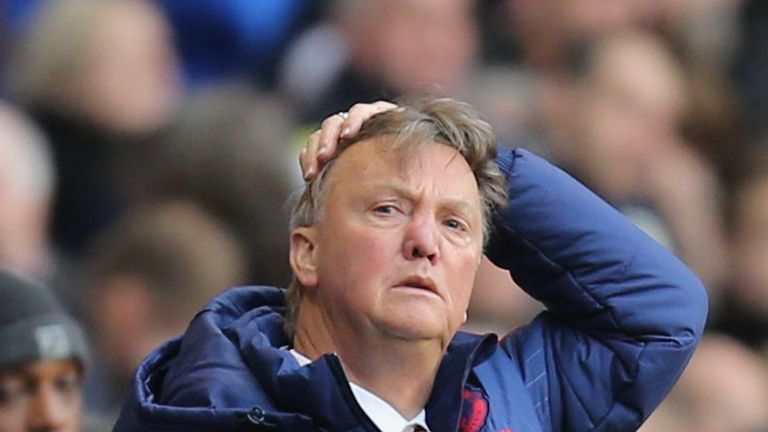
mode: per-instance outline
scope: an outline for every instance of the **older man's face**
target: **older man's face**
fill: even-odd
[[[78,366],[72,361],[37,361],[19,368],[0,371],[0,432],[26,432],[31,431],[80,432],[82,410],[81,376]]]
[[[397,338],[413,340],[432,339],[447,344],[464,319],[476,270],[482,253],[482,209],[476,180],[467,162],[454,148],[438,143],[429,143],[404,156],[392,150],[388,139],[380,138],[355,143],[339,157],[330,175],[324,212],[315,227],[317,234],[317,295],[326,316],[338,331],[385,334]]]

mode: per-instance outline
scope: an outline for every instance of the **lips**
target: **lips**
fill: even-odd
[[[418,276],[412,276],[404,279],[398,282],[396,286],[400,288],[409,288],[423,290],[437,294],[439,293],[435,284],[431,278]]]

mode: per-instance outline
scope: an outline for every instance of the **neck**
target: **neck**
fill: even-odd
[[[336,353],[341,359],[348,380],[370,391],[390,404],[405,418],[413,418],[425,407],[430,395],[443,353],[442,344],[436,341],[426,340],[407,340],[361,329],[348,330],[357,326],[346,325],[347,331],[336,332],[322,313],[316,307],[301,305],[294,341],[294,348],[302,354],[313,360],[327,353]]]

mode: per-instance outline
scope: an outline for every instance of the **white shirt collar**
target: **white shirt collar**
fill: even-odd
[[[414,426],[420,426],[429,432],[429,429],[426,423],[426,414],[423,408],[413,419],[409,420],[405,418],[393,407],[387,402],[373,393],[358,385],[350,382],[350,387],[357,402],[365,413],[378,428],[383,432],[410,432]],[[289,350],[301,367],[311,363],[311,360],[294,349]]]

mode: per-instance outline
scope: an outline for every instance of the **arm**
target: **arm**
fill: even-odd
[[[496,218],[494,232],[486,253],[496,265],[509,270],[517,283],[533,297],[544,303],[548,309],[527,328],[512,334],[502,342],[503,348],[520,359],[524,376],[527,368],[544,365],[545,378],[531,384],[530,391],[547,406],[539,413],[544,424],[557,431],[623,431],[636,429],[665,396],[681,373],[702,334],[707,308],[706,294],[698,279],[674,256],[648,237],[612,208],[568,175],[527,151],[500,149],[499,164],[508,179],[510,203]]]

